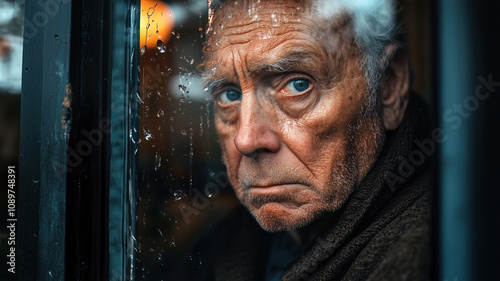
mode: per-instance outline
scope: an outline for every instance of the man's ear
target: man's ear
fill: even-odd
[[[384,126],[386,130],[394,130],[398,127],[404,115],[409,99],[410,76],[409,61],[406,51],[398,44],[392,44],[386,48],[386,60],[389,60],[388,64],[385,70],[384,77],[385,78],[382,84],[382,94],[381,101],[383,112],[383,116]]]

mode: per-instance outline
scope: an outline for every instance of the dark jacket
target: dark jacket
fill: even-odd
[[[415,141],[430,140],[429,135],[430,122],[424,103],[416,97],[412,97],[400,127],[395,131],[389,133],[383,151],[366,177],[355,189],[343,207],[332,215],[331,223],[327,230],[313,241],[299,258],[290,264],[283,273],[281,280],[429,280],[431,257],[431,177],[429,159],[432,155],[425,154]],[[184,273],[188,280],[263,280],[269,255],[273,234],[263,231],[244,208],[236,212],[209,235],[196,250],[202,258],[202,263]]]

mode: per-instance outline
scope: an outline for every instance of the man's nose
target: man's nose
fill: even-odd
[[[270,152],[274,153],[278,151],[280,147],[280,139],[278,134],[275,129],[279,127],[279,125],[269,112],[260,106],[259,103],[254,100],[245,100],[240,105],[240,110],[238,130],[234,140],[234,143],[238,151],[242,154],[248,157],[254,157],[259,153],[266,152]]]

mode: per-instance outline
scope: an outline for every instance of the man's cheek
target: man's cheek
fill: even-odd
[[[230,140],[226,138],[221,140],[221,148],[223,156],[223,159],[229,171],[230,167],[234,167],[236,162],[237,162],[240,157],[238,156],[238,152],[235,147],[234,142],[230,141]]]
[[[232,186],[235,187],[238,185],[238,173],[239,161],[241,160],[241,156],[235,147],[233,142],[221,141],[222,158],[228,174],[228,176]]]
[[[231,149],[231,142],[230,140],[231,138],[226,129],[223,125],[216,124],[216,129],[218,140],[219,145],[221,149],[223,161],[226,166],[229,164],[229,152]]]

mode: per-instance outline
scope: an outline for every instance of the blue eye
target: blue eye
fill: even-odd
[[[302,79],[299,79],[291,81],[286,85],[286,87],[292,94],[294,93],[298,93],[306,91],[310,86],[310,82],[306,80]]]
[[[224,104],[230,103],[241,99],[241,93],[235,90],[227,90],[223,92],[222,92],[219,97],[220,102]]]

